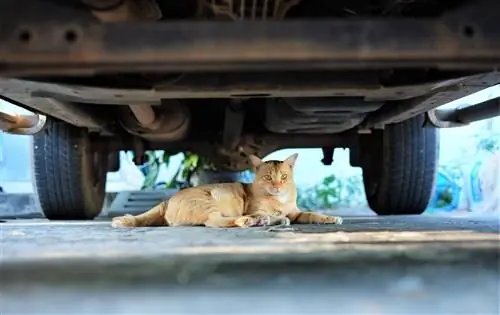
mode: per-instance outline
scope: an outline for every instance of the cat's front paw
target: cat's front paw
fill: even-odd
[[[112,221],[111,226],[115,228],[131,227],[135,227],[136,226],[136,222],[134,216],[127,214],[128,215],[113,218]]]
[[[290,226],[291,224],[291,222],[289,218],[288,217],[284,217],[284,219],[283,217],[279,223],[279,225],[286,226]]]
[[[292,223],[288,217],[275,217],[266,215],[256,217],[257,221],[258,219],[257,226],[268,226],[277,225],[284,226],[288,226]]]
[[[257,220],[256,225],[259,226],[267,226],[272,225],[273,221],[271,217],[271,216],[266,215],[262,215],[255,218]]]
[[[249,227],[258,226],[259,221],[258,218],[254,218],[249,216],[242,216],[235,219],[234,224],[239,227]]]
[[[339,225],[343,223],[343,219],[341,217],[335,216],[325,216],[324,223],[327,224],[339,224]]]

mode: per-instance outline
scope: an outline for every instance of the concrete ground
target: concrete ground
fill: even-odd
[[[204,227],[112,229],[107,218],[86,222],[49,222],[41,219],[27,220],[6,220],[0,224],[1,237],[0,274],[0,314],[308,314],[500,314],[500,289],[499,218],[459,218],[428,216],[391,217],[354,216],[346,218],[342,226],[294,226],[292,230],[269,231],[265,228],[235,229],[212,229]]]

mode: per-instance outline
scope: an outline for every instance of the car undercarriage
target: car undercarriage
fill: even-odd
[[[39,115],[26,117],[2,113],[0,128],[9,133],[34,134],[35,174],[45,178],[60,165],[70,165],[67,170],[78,179],[55,177],[52,185],[37,179],[37,185],[65,188],[70,182],[78,196],[65,201],[38,187],[42,208],[60,209],[43,211],[51,218],[93,218],[99,210],[103,184],[97,179],[117,165],[111,162],[119,150],[133,150],[140,161],[145,151],[159,149],[171,152],[191,151],[209,158],[218,168],[237,171],[248,168],[248,154],[263,156],[282,148],[323,148],[328,162],[335,147],[350,148],[352,166],[362,166],[369,205],[379,214],[421,213],[425,209],[432,190],[438,150],[437,128],[459,126],[478,120],[500,115],[500,107],[497,99],[456,110],[442,110],[437,107],[500,83],[500,33],[498,22],[500,4],[494,1],[378,0],[323,1],[319,0],[99,0],[66,1],[45,0],[11,1],[0,2],[0,98]],[[89,191],[82,182],[93,182],[95,190]],[[49,157],[60,161],[48,164]]]

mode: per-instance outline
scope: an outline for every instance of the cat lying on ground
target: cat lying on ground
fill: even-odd
[[[293,177],[293,170],[298,154],[294,154],[283,161],[272,160],[264,162],[258,157],[251,155],[250,160],[256,173],[255,181],[251,184],[235,183],[208,184],[189,188],[179,191],[168,200],[163,202],[142,214],[136,216],[128,215],[113,218],[112,227],[178,226],[193,226],[202,225],[221,228],[263,226],[294,223],[313,224],[342,224],[341,217],[329,216],[312,212],[301,212],[296,205],[297,192]]]

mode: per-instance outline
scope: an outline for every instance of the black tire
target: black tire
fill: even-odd
[[[90,151],[90,144],[88,132],[84,129],[75,127],[60,121],[49,120],[43,132],[33,136],[32,147],[33,152],[34,186],[43,214],[50,220],[81,220],[92,219],[98,215],[102,210],[105,194],[105,189],[108,155],[103,153],[94,153]]]
[[[437,129],[431,128],[423,128],[424,116],[418,116],[400,123],[389,125],[377,135],[369,136],[362,142],[361,149],[363,153],[363,178],[366,197],[370,208],[379,215],[399,215],[420,214],[425,211],[434,192],[437,163],[439,151],[439,142]]]

